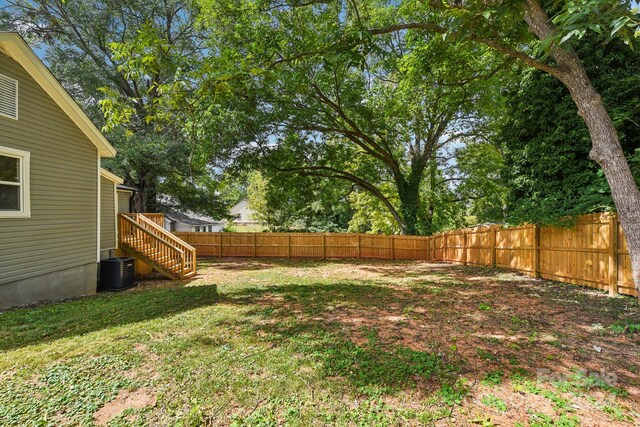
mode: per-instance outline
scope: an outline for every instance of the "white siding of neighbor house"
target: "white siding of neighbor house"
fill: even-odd
[[[97,229],[98,161],[97,149],[71,120],[17,62],[0,52],[0,73],[19,81],[19,120],[14,120],[0,115],[0,146],[29,151],[31,156],[30,173],[31,218],[0,218],[0,284],[21,280],[96,262],[98,233]]]
[[[224,226],[223,224],[208,224],[210,225],[197,226],[193,226],[194,231],[199,232],[220,232],[223,230]]]
[[[243,199],[231,208],[230,212],[232,216],[236,217],[235,222],[253,222],[256,220],[252,217],[254,216],[254,211],[250,209],[249,204],[247,199]]]
[[[190,232],[194,231],[194,226],[192,225],[187,224],[179,222],[175,222],[175,226],[174,231],[179,232]]]

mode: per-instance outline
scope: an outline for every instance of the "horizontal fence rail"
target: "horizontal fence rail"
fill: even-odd
[[[271,257],[294,258],[315,258],[319,259],[334,258],[351,258],[423,260],[428,258],[428,246],[429,238],[420,236],[396,236],[357,234],[350,234],[284,233],[218,233],[196,232],[173,232],[176,236],[195,247],[199,256],[234,257]]]
[[[494,266],[524,273],[533,276],[606,290],[613,294],[637,295],[634,287],[630,262],[623,233],[615,215],[603,214],[590,214],[578,217],[574,227],[569,228],[528,225],[507,228],[497,225],[456,230],[429,236],[413,236],[357,234],[279,233],[230,233],[174,232],[176,236],[196,248],[198,256],[230,257],[339,258],[439,261],[467,265]]]

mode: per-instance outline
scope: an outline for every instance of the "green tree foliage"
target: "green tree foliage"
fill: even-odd
[[[392,19],[369,26],[369,34],[376,36],[414,30],[420,32],[440,34],[455,42],[481,44],[558,79],[568,91],[589,131],[592,145],[589,155],[601,168],[609,186],[626,239],[632,266],[635,286],[640,292],[640,229],[636,226],[640,221],[640,191],[621,143],[613,120],[599,92],[595,87],[574,47],[587,34],[597,34],[603,41],[621,40],[631,46],[640,35],[640,14],[637,7],[631,8],[631,1],[607,0],[582,0],[560,1],[532,0],[487,2],[482,0],[442,1],[408,1],[392,4],[397,7],[397,14],[388,14]]]
[[[251,123],[247,128],[257,130],[249,139],[244,133],[238,141],[253,167],[306,177],[345,181],[376,198],[392,216],[405,234],[420,234],[433,232],[433,203],[424,201],[420,193],[429,163],[440,164],[443,148],[454,142],[463,143],[483,131],[483,118],[478,113],[478,107],[490,99],[494,87],[489,78],[499,72],[505,64],[484,47],[458,49],[438,36],[414,36],[398,34],[378,38],[375,43],[363,32],[351,32],[364,14],[376,15],[386,10],[364,5],[359,9],[331,3],[295,8],[282,4],[268,5],[260,1],[248,1],[234,5],[206,2],[205,19],[214,34],[212,42],[219,54],[213,61],[219,65],[221,58],[225,58],[240,77],[243,115]],[[433,191],[448,192],[447,180],[438,180]]]
[[[559,81],[548,75],[537,71],[526,70],[521,73],[522,77],[519,83],[508,92],[507,111],[499,136],[505,147],[506,160],[504,174],[509,191],[508,200],[509,221],[513,223],[530,222],[544,224],[556,222],[562,217],[597,211],[614,209],[611,193],[604,176],[598,166],[589,159],[591,139],[583,120],[579,116],[568,92]],[[594,84],[602,95],[615,124],[624,150],[638,173],[634,153],[640,146],[640,54],[629,49],[619,40],[604,45],[593,37],[585,37],[577,49]]]
[[[320,180],[312,183],[310,178],[297,175],[272,175],[270,178],[259,172],[251,172],[248,177],[247,196],[251,209],[255,211],[258,220],[266,224],[270,231],[342,232],[346,232],[353,213],[348,198],[353,188],[345,183]]]
[[[503,222],[505,218],[508,186],[503,177],[504,167],[504,158],[500,144],[493,141],[495,136],[492,132],[491,137],[492,142],[486,141],[479,141],[468,144],[457,150],[455,168],[459,183],[455,190],[459,200],[465,202],[468,225],[491,222]]]
[[[216,172],[210,165],[212,142],[210,137],[199,132],[200,122],[211,113],[205,109],[194,112],[191,95],[198,85],[196,72],[203,54],[202,34],[196,22],[198,11],[197,5],[189,0],[124,0],[120,1],[58,0],[8,0],[1,16],[3,28],[19,30],[33,43],[44,49],[46,62],[51,70],[94,121],[108,131],[107,136],[119,153],[116,159],[105,162],[105,166],[126,179],[124,183],[140,188],[136,196],[136,208],[141,211],[153,212],[159,210],[158,193],[189,209],[213,215],[224,213],[224,207],[215,196],[218,190]]]

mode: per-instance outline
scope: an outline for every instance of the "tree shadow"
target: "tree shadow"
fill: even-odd
[[[284,267],[301,268],[315,268],[324,266],[329,263],[334,264],[344,264],[352,265],[358,260],[334,259],[298,258],[274,258],[260,257],[256,258],[248,257],[203,257],[198,259],[199,269],[206,267],[210,267],[221,270],[240,271],[245,271],[268,270],[274,268]]]
[[[177,286],[150,289],[136,290],[115,294],[102,293],[98,295],[69,301],[52,303],[34,307],[18,308],[0,313],[0,351],[6,351],[34,344],[41,344],[63,338],[81,335],[96,331],[173,315],[196,308],[214,304],[219,298],[216,285],[191,287]]]
[[[239,330],[272,345],[292,346],[296,352],[309,356],[319,363],[325,376],[342,378],[360,391],[387,393],[405,389],[410,389],[427,395],[442,387],[455,387],[461,375],[475,383],[496,375],[505,380],[515,377],[533,379],[541,369],[557,372],[574,372],[582,369],[608,365],[616,360],[614,345],[628,351],[628,345],[622,346],[612,334],[583,332],[597,338],[600,345],[610,347],[610,351],[599,353],[584,353],[584,338],[576,339],[571,335],[581,320],[567,317],[553,305],[529,307],[527,301],[513,305],[512,295],[490,300],[491,305],[462,301],[457,289],[445,288],[436,296],[429,291],[421,292],[390,287],[374,282],[344,282],[337,283],[287,284],[262,288],[245,289],[225,297],[223,303],[247,305],[253,308],[245,312]],[[628,379],[636,377],[632,370],[618,364],[617,372]]]
[[[306,315],[310,315],[327,308],[331,309],[332,305],[358,305],[364,307],[376,307],[383,308],[397,298],[397,292],[387,286],[371,281],[358,280],[353,282],[347,281],[336,283],[299,284],[293,283],[274,286],[245,288],[221,297],[221,302],[236,304],[254,304],[262,302],[271,304],[271,308],[282,308],[293,304]]]
[[[209,268],[213,268],[221,270],[236,271],[250,271],[267,270],[275,267],[277,263],[267,261],[267,260],[248,258],[198,258],[198,269]]]
[[[391,394],[403,390],[411,389],[427,396],[447,385],[454,388],[461,371],[462,361],[451,352],[430,348],[420,349],[405,345],[401,342],[390,342],[387,337],[381,336],[382,329],[379,324],[352,325],[341,309],[345,307],[370,310],[373,316],[380,310],[384,310],[391,304],[408,304],[412,301],[409,295],[376,283],[362,283],[340,282],[342,283],[301,285],[292,284],[256,289],[247,289],[222,298],[220,303],[256,306],[251,310],[246,311],[236,325],[242,333],[273,345],[291,346],[294,352],[309,356],[319,364],[322,376],[338,378],[345,381],[359,392],[368,395]],[[354,340],[354,330],[360,338]]]
[[[435,261],[431,262],[425,261],[418,263],[415,261],[397,260],[395,261],[387,261],[384,265],[376,264],[361,267],[365,271],[377,274],[386,277],[406,277],[437,276],[445,278],[457,278],[472,275],[483,278],[494,278],[496,274],[501,271],[493,267],[476,265],[470,265],[466,266]],[[410,270],[406,271],[409,265]]]
[[[203,257],[198,259],[199,268],[207,267],[211,267],[222,270],[249,271],[270,269],[276,267],[309,268],[316,268],[328,265],[336,265],[357,266],[365,270],[369,269],[373,272],[389,273],[389,270],[405,271],[407,265],[413,265],[416,261],[410,260],[366,259],[329,258],[325,259],[297,257],[291,258],[279,258],[225,257],[221,258],[217,257]],[[447,267],[447,265],[442,265],[442,267]]]

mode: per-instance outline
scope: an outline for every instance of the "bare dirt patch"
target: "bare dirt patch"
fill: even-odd
[[[147,388],[142,388],[134,391],[121,390],[115,399],[106,404],[94,414],[94,420],[96,424],[102,426],[107,425],[109,421],[121,414],[128,409],[141,409],[147,407],[152,407],[156,405],[157,399],[155,392]]]

